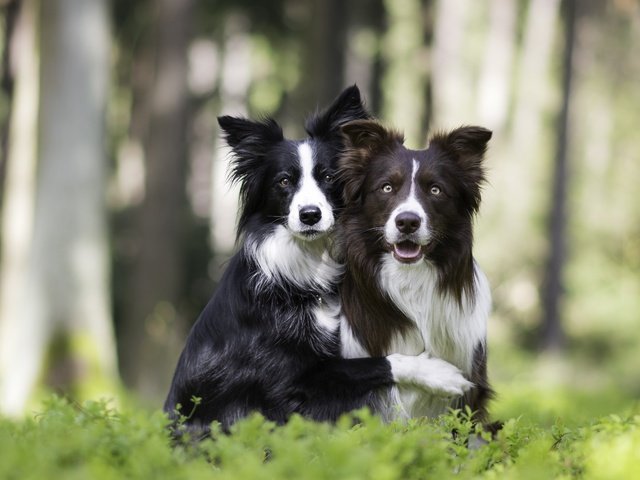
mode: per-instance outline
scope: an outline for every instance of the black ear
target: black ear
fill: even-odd
[[[348,122],[355,120],[372,118],[371,114],[367,111],[361,98],[360,92],[357,86],[354,85],[347,88],[333,101],[331,105],[324,110],[309,117],[305,124],[305,129],[310,137],[319,138],[337,134],[341,126]]]
[[[219,125],[224,133],[224,137],[227,143],[232,149],[234,156],[230,177],[232,181],[244,181],[249,174],[258,170],[263,166],[264,156],[271,147],[284,139],[282,129],[274,120],[269,118],[262,121],[254,121],[243,118],[227,116],[222,116],[217,118]]]
[[[345,144],[343,153],[339,161],[338,175],[344,186],[343,194],[345,202],[357,201],[361,194],[362,186],[366,177],[368,165],[372,157],[383,152],[390,151],[402,144],[404,140],[402,134],[394,130],[385,127],[376,120],[357,120],[345,124],[341,129]]]
[[[488,143],[492,136],[492,131],[478,126],[464,126],[445,134],[437,134],[431,139],[430,144],[439,146],[461,170],[461,179],[465,184],[464,192],[470,195],[470,205],[473,212],[477,212],[480,202],[480,189],[486,179],[483,162]]]
[[[223,136],[233,152],[233,157],[229,174],[231,182],[240,184],[241,207],[238,222],[237,239],[241,236],[246,227],[252,212],[256,211],[263,200],[260,195],[261,181],[261,176],[267,164],[265,158],[270,149],[278,143],[284,140],[282,129],[272,118],[257,122],[242,118],[227,116],[218,117],[218,122],[223,132]]]

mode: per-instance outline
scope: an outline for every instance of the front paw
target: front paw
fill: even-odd
[[[394,382],[401,384],[409,384],[428,391],[432,394],[445,397],[460,396],[475,386],[464,377],[461,371],[453,365],[443,360],[436,358],[430,358],[424,354],[417,356],[409,356],[398,354],[392,354],[387,357],[391,365]]]
[[[441,359],[435,358],[429,358],[426,366],[418,372],[421,376],[419,386],[422,385],[436,395],[451,396],[461,396],[473,388],[474,384],[465,378],[461,370],[452,364]]]

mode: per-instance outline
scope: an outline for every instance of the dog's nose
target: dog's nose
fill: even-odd
[[[317,206],[311,205],[309,206],[304,206],[300,208],[299,213],[299,217],[301,222],[307,225],[311,226],[315,224],[320,220],[322,216],[321,211]]]
[[[417,214],[410,212],[403,212],[398,214],[395,218],[396,228],[402,233],[408,234],[413,233],[417,231],[421,224],[421,219]]]

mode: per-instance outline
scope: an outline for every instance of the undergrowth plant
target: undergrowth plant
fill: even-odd
[[[197,443],[184,438],[177,442],[171,437],[168,418],[162,413],[131,409],[118,411],[104,401],[79,404],[58,397],[49,399],[42,412],[20,423],[0,418],[0,479],[235,479],[348,479],[397,480],[439,478],[543,479],[552,478],[640,478],[640,415],[611,415],[577,427],[568,427],[559,421],[549,429],[518,418],[509,419],[494,439],[471,421],[469,411],[454,411],[435,420],[420,419],[386,424],[366,410],[344,417],[336,424],[317,423],[295,416],[284,426],[278,426],[256,414],[233,425],[229,433],[223,433],[214,423],[211,437]]]

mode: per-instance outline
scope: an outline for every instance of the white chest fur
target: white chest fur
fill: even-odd
[[[407,335],[395,338],[392,345],[393,353],[415,354],[424,351],[433,356],[446,360],[461,369],[465,374],[470,375],[473,361],[473,353],[478,343],[484,342],[486,335],[486,325],[491,306],[490,290],[486,278],[479,268],[475,266],[475,286],[476,294],[474,299],[468,298],[464,294],[461,304],[449,295],[440,293],[437,288],[437,272],[434,267],[425,262],[415,265],[404,265],[387,256],[383,261],[379,276],[380,285],[398,307],[415,325],[414,331]]]
[[[424,352],[431,356],[445,360],[462,370],[468,378],[471,374],[474,351],[479,343],[485,343],[487,321],[491,306],[491,296],[487,279],[476,264],[475,269],[475,299],[463,297],[461,305],[448,294],[441,294],[437,288],[437,272],[434,267],[424,262],[418,265],[402,265],[389,256],[383,260],[378,280],[382,289],[398,307],[414,324],[413,330],[393,339],[389,353],[400,353],[412,356]],[[435,416],[446,411],[449,403],[440,397],[434,397],[412,387],[392,388],[385,414],[389,417]],[[343,354],[350,357],[361,356],[364,351],[343,321],[341,329]]]

